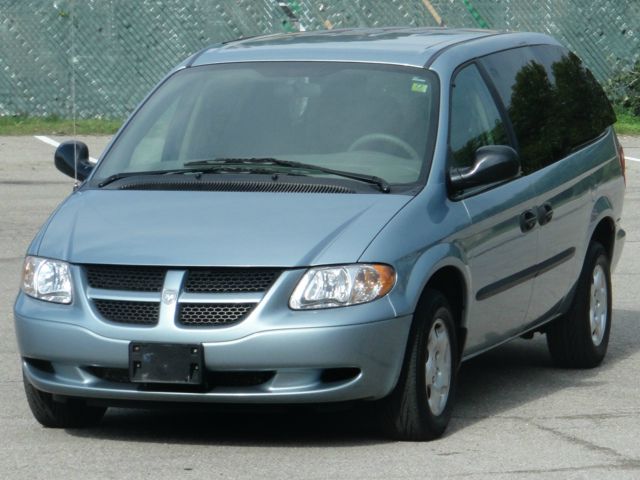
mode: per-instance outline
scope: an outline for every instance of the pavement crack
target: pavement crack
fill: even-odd
[[[475,416],[471,415],[455,415],[451,418],[462,420],[483,420],[491,418],[497,418],[509,420],[515,420],[528,422],[538,420],[601,420],[630,417],[634,418],[640,415],[640,410],[632,410],[623,412],[609,413],[577,414],[573,415],[548,415],[542,416],[520,415],[479,415]]]
[[[546,418],[564,420],[604,420],[611,419],[632,417],[634,418],[640,415],[640,411],[630,411],[628,412],[606,413],[584,414],[568,415],[564,415],[549,417],[544,417]]]
[[[628,462],[620,462],[612,464],[604,463],[578,467],[573,466],[569,467],[547,468],[520,469],[497,471],[470,472],[448,475],[444,478],[454,478],[461,477],[470,478],[476,476],[480,476],[484,477],[489,476],[493,477],[504,476],[510,478],[514,475],[530,474],[539,475],[568,472],[585,472],[599,470],[634,470],[639,468],[640,465],[637,461],[632,464]]]
[[[562,431],[549,427],[547,427],[536,422],[528,422],[532,425],[543,431],[550,433],[565,440],[574,445],[580,446],[596,453],[604,453],[616,458],[619,466],[623,466],[626,468],[640,468],[640,459],[629,457],[609,447],[599,445]]]

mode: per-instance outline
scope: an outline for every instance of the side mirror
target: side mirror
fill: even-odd
[[[459,191],[479,186],[486,185],[503,181],[516,177],[520,172],[520,163],[517,152],[511,146],[497,145],[491,145],[478,148],[475,152],[473,166],[461,168],[451,168],[449,172],[449,181],[454,190]]]
[[[57,169],[61,172],[73,178],[77,177],[79,181],[85,180],[91,172],[94,166],[89,161],[89,151],[87,145],[79,141],[71,140],[60,144],[57,148],[54,155],[54,162]],[[77,166],[77,173],[73,172]]]

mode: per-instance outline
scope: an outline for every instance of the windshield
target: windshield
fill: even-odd
[[[94,185],[114,175],[130,172],[162,172],[195,167],[193,162],[226,159],[252,159],[269,158],[292,161],[334,170],[378,177],[392,185],[414,184],[420,180],[434,134],[431,130],[436,119],[437,87],[434,75],[423,69],[381,65],[319,62],[260,62],[193,67],[177,72],[156,91],[137,113],[101,162],[93,179]],[[285,174],[294,167],[274,164],[268,168]],[[331,177],[331,173],[309,170],[304,175]]]

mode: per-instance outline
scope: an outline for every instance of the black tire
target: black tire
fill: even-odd
[[[456,331],[453,314],[446,297],[440,292],[433,290],[426,290],[415,314],[403,368],[397,385],[391,395],[381,402],[383,424],[387,433],[394,439],[409,441],[420,441],[436,439],[443,434],[449,422],[454,401],[459,359]],[[435,415],[430,405],[426,377],[426,365],[428,358],[428,350],[427,345],[431,329],[438,320],[438,327],[444,326],[449,339],[451,363],[448,392],[444,408]]]
[[[51,394],[39,390],[29,383],[27,379],[23,377],[24,387],[30,409],[33,415],[38,422],[45,427],[50,428],[80,428],[94,426],[100,422],[106,410],[106,407],[88,406],[82,399],[74,399],[70,398],[63,402],[56,401]]]
[[[555,365],[566,368],[594,368],[602,362],[607,352],[611,326],[612,300],[610,270],[610,262],[605,248],[599,242],[592,242],[589,246],[583,267],[577,284],[574,298],[567,314],[554,321],[547,330],[547,344]],[[594,338],[595,332],[591,325],[591,309],[592,287],[594,283],[594,274],[597,270],[603,273],[607,292],[605,325],[599,343]]]

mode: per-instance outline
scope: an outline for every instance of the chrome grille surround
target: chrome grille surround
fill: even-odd
[[[249,316],[281,273],[282,269],[248,268],[205,268],[179,269],[156,267],[132,267],[88,265],[84,267],[87,280],[86,295],[99,318],[112,323],[150,327],[162,324],[172,324],[180,328],[214,328],[238,324]],[[160,289],[155,288],[159,272],[164,280]],[[136,284],[132,279],[140,279],[142,284]],[[117,277],[121,271],[123,278]],[[95,288],[96,284],[104,288]]]

